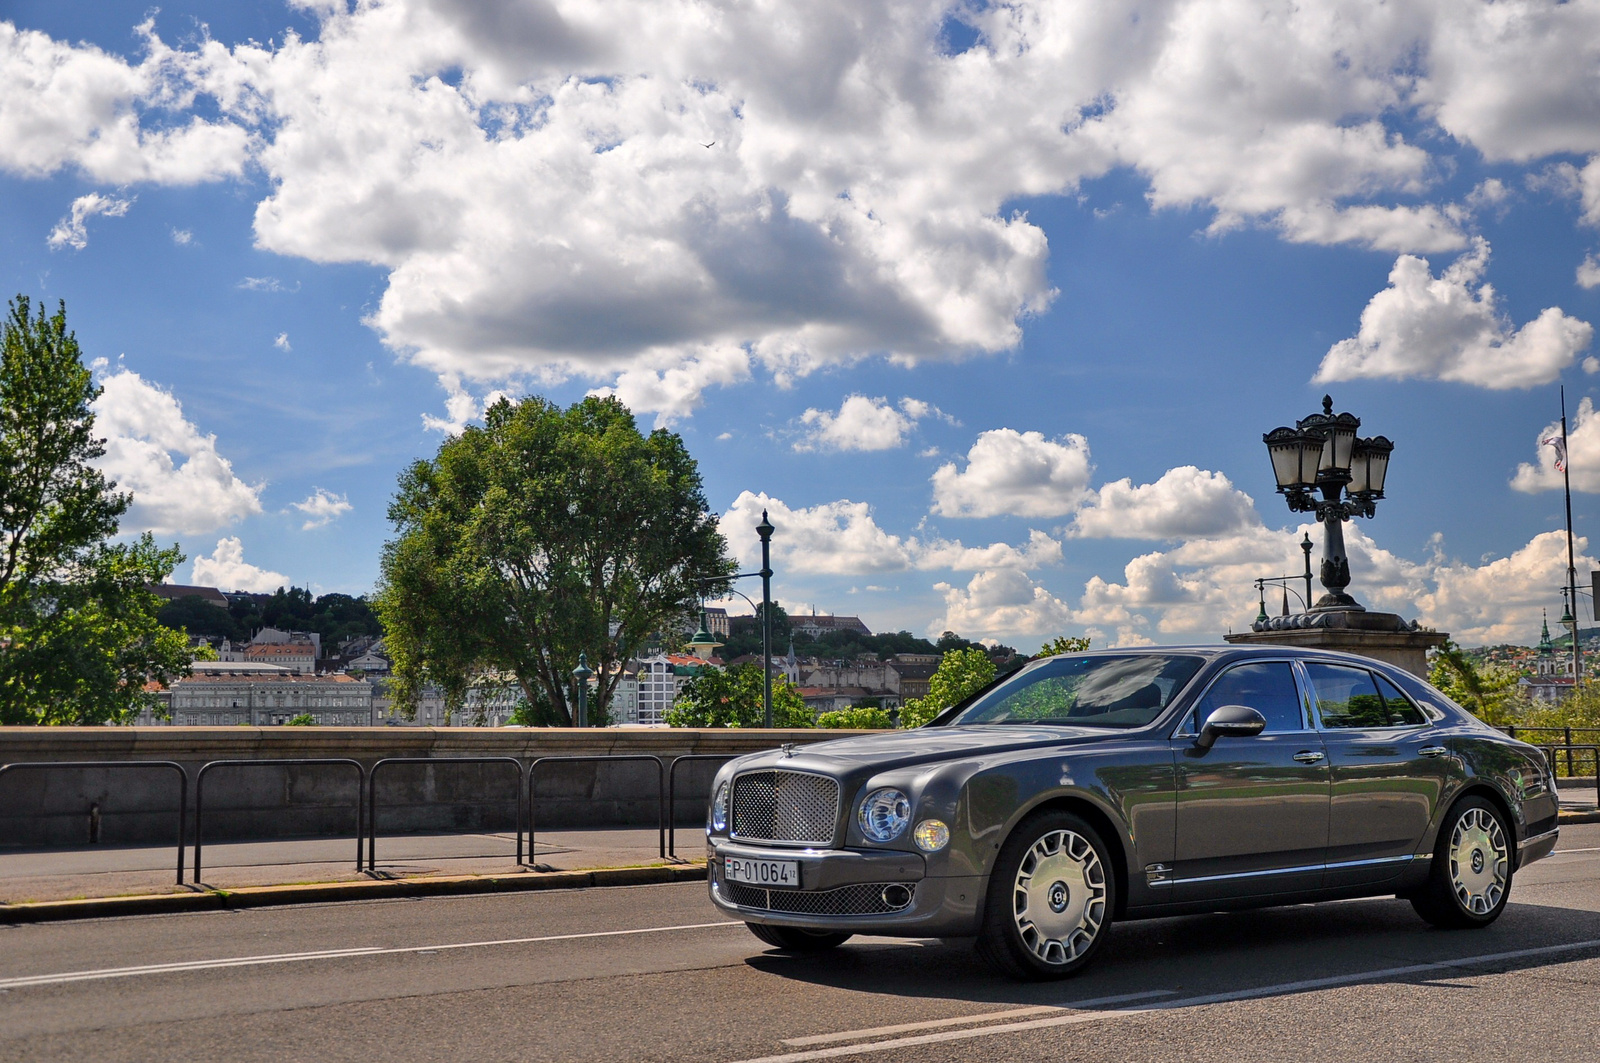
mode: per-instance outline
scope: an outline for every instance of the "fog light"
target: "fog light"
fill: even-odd
[[[925,852],[936,852],[948,845],[950,834],[948,826],[942,821],[935,819],[928,819],[918,823],[914,833],[915,844]]]

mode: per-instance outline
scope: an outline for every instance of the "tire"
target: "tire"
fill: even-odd
[[[1116,902],[1116,879],[1108,847],[1094,828],[1075,814],[1058,811],[1031,816],[1017,827],[1002,847],[991,876],[976,948],[981,958],[1000,974],[1019,980],[1049,980],[1075,975],[1091,962],[1107,936]]]
[[[755,923],[751,922],[746,924],[751,933],[764,943],[782,950],[799,953],[818,953],[834,949],[849,939],[853,935],[843,932],[830,932]]]
[[[1500,809],[1481,797],[1467,796],[1451,808],[1441,825],[1429,875],[1423,887],[1409,898],[1417,914],[1432,925],[1446,929],[1484,928],[1497,919],[1508,901],[1514,869],[1511,847],[1515,838]]]

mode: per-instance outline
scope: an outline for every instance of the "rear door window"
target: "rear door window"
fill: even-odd
[[[1324,727],[1331,729],[1373,728],[1390,726],[1388,710],[1370,672],[1362,668],[1313,662],[1307,662],[1306,667],[1313,689],[1317,710]]]
[[[1375,673],[1378,687],[1384,701],[1390,726],[1420,726],[1426,723],[1427,719],[1421,710],[1413,703],[1390,681],[1380,673]]]

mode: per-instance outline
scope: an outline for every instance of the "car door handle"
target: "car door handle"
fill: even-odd
[[[1419,755],[1427,757],[1437,757],[1446,754],[1448,751],[1446,747],[1440,746],[1429,746],[1418,749]]]
[[[1293,755],[1293,759],[1298,762],[1309,764],[1316,763],[1324,759],[1325,755],[1322,751],[1312,751],[1308,750],[1299,752]]]

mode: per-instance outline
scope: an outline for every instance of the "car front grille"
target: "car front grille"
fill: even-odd
[[[881,883],[859,884],[821,891],[771,890],[723,881],[718,884],[721,893],[732,903],[741,907],[793,914],[832,916],[861,916],[891,914],[909,908],[914,898],[916,883]]]
[[[731,798],[731,835],[736,838],[763,841],[795,842],[826,845],[832,843],[838,819],[839,785],[835,779],[809,773],[778,770],[745,772],[734,779]]]

